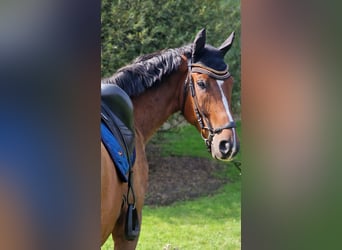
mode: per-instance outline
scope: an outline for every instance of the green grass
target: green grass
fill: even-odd
[[[220,174],[228,176],[231,182],[222,187],[216,194],[212,196],[199,198],[193,201],[179,202],[167,207],[151,207],[145,206],[143,210],[143,216],[142,229],[137,249],[144,250],[160,250],[164,249],[171,250],[177,249],[181,250],[192,249],[219,249],[241,249],[241,207],[240,203],[241,195],[241,179],[237,170],[229,163],[222,163],[228,165]],[[152,139],[151,143],[158,143],[162,148],[162,154],[166,155],[189,156],[211,158],[210,154],[207,151],[203,141],[197,131],[190,125],[178,130],[160,133]],[[113,249],[113,243],[111,237],[101,249],[104,250]],[[241,134],[241,125],[238,121],[238,134]]]
[[[205,197],[192,201],[178,203],[168,207],[153,208],[145,207],[143,211],[143,225],[141,235],[137,249],[162,249],[168,244],[177,249],[240,249],[241,246],[240,241],[240,183],[236,183],[225,186],[218,195],[210,197]]]
[[[178,129],[164,132],[160,132],[152,139],[150,143],[155,143],[159,144],[162,149],[162,154],[165,156],[193,156],[197,157],[212,158],[208,152],[204,142],[198,132],[194,127],[189,125]]]

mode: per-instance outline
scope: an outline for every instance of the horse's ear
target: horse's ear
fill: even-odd
[[[222,44],[218,49],[220,50],[223,55],[225,55],[231,47],[234,40],[235,34],[235,32],[232,32],[230,35]]]
[[[200,54],[201,50],[204,48],[206,40],[206,32],[205,28],[204,28],[200,30],[196,36],[196,37],[193,44],[193,56]]]

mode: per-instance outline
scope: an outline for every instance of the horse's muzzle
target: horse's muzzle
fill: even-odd
[[[213,158],[224,161],[228,161],[233,160],[233,157],[239,152],[240,146],[239,142],[237,139],[236,141],[228,139],[223,139],[219,141],[215,141],[215,139],[212,146],[212,154]]]

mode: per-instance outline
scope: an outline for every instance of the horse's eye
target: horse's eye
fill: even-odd
[[[207,85],[205,81],[201,80],[197,81],[198,86],[202,89],[206,89]]]

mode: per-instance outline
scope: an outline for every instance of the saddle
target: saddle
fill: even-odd
[[[135,146],[134,141],[135,138],[133,112],[133,105],[130,98],[126,93],[126,92],[116,85],[112,84],[101,84],[101,137],[103,142],[119,171],[119,175],[123,181],[127,182],[127,174],[134,162],[135,154],[134,150]]]
[[[135,196],[132,184],[132,178],[133,174],[131,171],[135,158],[134,140],[135,138],[133,112],[133,105],[129,96],[119,86],[112,84],[101,84],[101,137],[104,144],[112,158],[118,170],[119,177],[121,177],[121,181],[128,182],[127,202],[128,204],[125,226],[125,236],[127,240],[134,240],[139,235],[140,229],[140,225],[135,202]],[[131,190],[133,198],[133,203],[130,203],[128,199]]]

